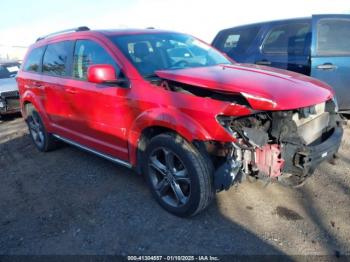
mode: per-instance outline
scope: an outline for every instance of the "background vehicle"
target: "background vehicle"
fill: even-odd
[[[350,113],[350,73],[349,69],[350,65],[350,15],[315,15],[309,18],[292,19],[259,23],[231,28],[220,31],[213,41],[213,46],[224,52],[232,58],[241,63],[252,63],[260,65],[265,65],[290,70],[314,77],[327,83],[333,87],[336,93],[340,111],[344,113]]]
[[[188,216],[196,214],[209,205],[216,192],[228,189],[244,175],[298,185],[311,175],[319,163],[334,156],[339,147],[343,131],[339,124],[332,89],[320,81],[295,73],[266,67],[246,66],[235,64],[212,47],[189,35],[152,29],[130,30],[90,31],[86,26],[41,38],[30,48],[18,76],[22,113],[28,125],[33,142],[40,151],[54,150],[58,139],[125,166],[134,168],[145,175],[153,195],[162,207],[177,216]]]
[[[0,62],[0,116],[4,114],[12,113],[20,111],[19,100],[19,94],[17,84],[15,77],[18,71],[20,66],[20,62]]]

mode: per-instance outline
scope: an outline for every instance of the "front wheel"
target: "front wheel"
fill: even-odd
[[[179,136],[171,133],[157,135],[150,142],[145,152],[143,168],[148,183],[151,189],[153,195],[161,206],[169,212],[175,215],[184,217],[188,216],[192,216],[198,213],[207,207],[213,198],[215,192],[213,186],[211,169],[209,163],[206,162],[204,156],[191,144]]]

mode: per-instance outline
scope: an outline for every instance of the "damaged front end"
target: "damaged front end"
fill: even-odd
[[[340,146],[343,133],[341,125],[342,121],[338,113],[337,104],[330,87],[321,82],[293,73],[268,69],[261,70],[254,67],[235,65],[233,66],[219,66],[207,68],[197,68],[177,70],[157,71],[157,78],[154,84],[173,92],[225,102],[247,108],[251,112],[242,114],[233,110],[226,111],[222,110],[216,117],[217,122],[221,125],[232,138],[232,142],[218,142],[223,140],[201,142],[205,145],[205,150],[210,156],[215,167],[214,182],[217,191],[226,190],[244,177],[264,179],[270,181],[278,181],[287,185],[297,186],[303,183],[314,171],[321,162],[334,158]],[[263,81],[258,82],[257,78]]]
[[[238,118],[219,115],[216,120],[231,134],[235,141],[220,146],[225,149],[217,161],[217,168],[214,176],[215,186],[218,191],[227,190],[243,176],[265,179],[272,181],[278,181],[287,185],[297,186],[303,183],[314,171],[321,162],[333,158],[339,149],[343,132],[341,125],[341,120],[337,112],[336,103],[333,99],[329,101],[308,107],[294,110],[261,112],[245,117]],[[215,154],[211,147],[207,145],[208,153]]]

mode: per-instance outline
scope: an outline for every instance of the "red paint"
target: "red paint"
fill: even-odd
[[[287,110],[305,107],[320,103],[330,99],[333,95],[330,87],[326,84],[315,79],[300,74],[268,67],[249,65],[233,64],[235,65],[221,65],[209,67],[201,67],[185,69],[157,71],[157,75],[163,78],[184,83],[203,87],[214,90],[217,90],[229,93],[240,93],[244,95],[255,110]]]
[[[256,165],[260,171],[271,177],[277,177],[281,175],[281,169],[282,169],[284,165],[284,161],[281,157],[281,153],[279,145],[275,144],[272,145],[268,144],[264,146],[264,147],[256,149],[255,157],[255,161]]]
[[[54,37],[39,41],[32,48],[63,40],[89,39],[95,41],[104,48],[121,68],[130,82],[130,88],[125,88],[112,85],[108,86],[99,84],[103,79],[110,79],[112,74],[109,68],[105,66],[90,67],[89,73],[91,82],[74,79],[70,77],[63,78],[26,72],[22,70],[18,73],[18,82],[21,99],[22,113],[26,115],[24,103],[32,103],[39,112],[48,131],[62,136],[81,144],[129,162],[135,165],[137,160],[136,155],[138,144],[141,134],[146,128],[157,126],[173,130],[189,141],[198,140],[212,140],[224,142],[234,141],[233,137],[216,121],[216,115],[223,114],[233,116],[242,116],[251,114],[252,110],[246,106],[182,93],[175,93],[154,85],[142,78],[138,72],[133,66],[107,37],[100,32],[92,31],[84,31]],[[221,66],[157,72],[162,77],[228,93],[244,93],[253,109],[268,110],[282,110],[302,107],[325,101],[333,95],[326,85],[316,80],[281,70],[235,64],[231,66]],[[155,33],[162,32],[155,30],[106,31],[105,34],[124,34]],[[103,77],[98,76],[97,70],[104,71]]]
[[[116,74],[113,66],[108,64],[102,64],[98,65],[90,65],[87,71],[87,77],[89,82],[99,84],[103,83],[107,81],[111,81],[116,80]]]

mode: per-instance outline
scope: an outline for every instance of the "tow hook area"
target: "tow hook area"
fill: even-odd
[[[270,177],[277,177],[281,175],[281,171],[283,167],[285,162],[281,157],[281,153],[280,146],[276,144],[267,144],[261,148],[257,148],[255,152],[255,163],[259,171]]]
[[[228,159],[218,168],[217,169],[214,174],[214,181],[215,189],[218,191],[227,190],[234,184],[235,180],[237,180],[241,170],[242,166],[242,162],[240,161],[235,161],[235,160],[231,158],[232,159]]]

